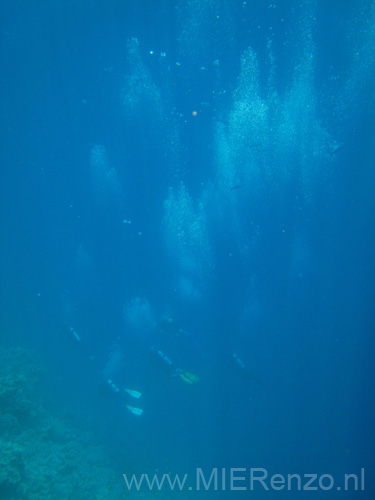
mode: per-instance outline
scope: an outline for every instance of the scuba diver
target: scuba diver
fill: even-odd
[[[125,397],[125,403],[129,399],[128,396],[132,398],[137,400],[141,398],[142,394],[140,391],[133,389],[126,388],[121,389],[111,378],[106,378],[98,383],[100,393],[104,395],[107,394],[116,394],[121,397],[121,399]],[[84,350],[82,351],[87,351],[87,347],[81,336],[76,329],[70,326],[65,329],[68,333],[70,338],[74,341],[75,344],[80,346]],[[129,404],[125,404],[126,408],[134,415],[141,416],[144,410]],[[98,365],[97,359],[94,355],[90,355],[86,352],[87,357],[90,361],[95,362],[94,366]],[[99,372],[99,365],[98,367],[97,367]]]
[[[198,376],[192,373],[182,369],[176,367],[171,360],[162,350],[152,347],[151,350],[154,358],[158,363],[161,368],[169,375],[173,377],[178,376],[181,380],[190,385],[196,383],[200,380]]]
[[[253,381],[256,385],[266,387],[265,382],[259,377],[255,374],[250,371],[247,366],[243,361],[236,353],[232,353],[229,363],[241,378],[247,381]]]
[[[235,353],[232,353],[231,358],[231,363],[234,368],[241,377],[246,379],[253,378],[252,374],[250,373],[242,359]]]
[[[81,342],[81,338],[76,331],[72,326],[69,326],[69,330],[71,334],[72,335],[74,340],[79,343]]]
[[[132,389],[124,388],[123,391],[124,392],[131,396],[132,398],[137,399],[141,398],[142,394],[142,393],[136,390]],[[133,406],[129,404],[126,404],[126,408],[133,414],[137,416],[141,416],[143,413],[143,409],[136,407]],[[120,389],[111,379],[107,379],[106,381],[108,385],[111,390],[118,394],[122,393]]]
[[[246,369],[246,367],[243,361],[239,358],[237,354],[233,353],[232,356],[236,364],[237,364],[241,371],[245,371]]]
[[[97,359],[95,355],[90,352],[89,346],[85,339],[81,335],[81,334],[77,332],[77,329],[70,325],[63,325],[62,330],[65,338],[67,338],[70,343],[74,346],[75,351],[80,352],[85,355],[87,359],[95,365],[97,363]]]
[[[179,325],[171,315],[165,315],[161,318],[160,323],[161,331],[168,335],[171,339],[173,337],[176,339],[180,339],[187,344],[184,345],[191,345],[195,349],[199,349],[199,344],[197,340],[196,335],[190,331],[182,328]]]

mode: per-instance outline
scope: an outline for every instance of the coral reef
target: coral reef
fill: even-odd
[[[2,431],[0,437],[0,499],[5,500],[68,500],[81,499],[99,500],[124,498],[123,486],[104,451],[97,444],[89,433],[83,435],[69,425],[62,419],[55,416],[47,409],[46,402],[41,394],[43,383],[43,370],[34,355],[29,351],[19,348],[6,350],[0,348],[0,427]]]

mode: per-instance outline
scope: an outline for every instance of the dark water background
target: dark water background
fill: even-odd
[[[374,462],[374,218],[374,79],[375,2],[152,1],[1,1],[1,343],[5,346],[18,345],[34,349],[48,368],[51,404],[74,407],[72,421],[90,424],[121,467],[136,471],[162,470],[185,471],[199,467],[266,467],[273,473],[358,473],[362,466],[368,471],[367,491],[356,495],[372,499]],[[154,351],[161,348],[177,367],[199,375],[200,382],[189,385],[167,370]],[[118,386],[142,390],[140,403],[111,393],[105,379],[112,378]],[[123,405],[141,405],[145,413],[137,419]],[[328,492],[333,498],[355,498],[342,492]],[[68,327],[74,328],[82,340],[77,343]],[[236,364],[233,354],[238,354],[246,369]]]

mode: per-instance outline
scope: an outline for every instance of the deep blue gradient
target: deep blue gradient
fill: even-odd
[[[2,0],[1,5],[0,139],[1,183],[1,345],[26,347],[37,352],[48,372],[49,398],[57,413],[67,407],[74,408],[71,424],[91,427],[116,461],[115,481],[122,482],[122,472],[189,472],[197,467],[265,467],[272,473],[327,473],[339,478],[366,468],[365,492],[320,492],[331,498],[373,498],[375,456],[374,346],[375,164],[375,3],[368,0],[282,2],[225,0],[41,1]],[[141,390],[140,401],[110,391],[108,377],[119,386]],[[187,384],[174,368],[198,375],[199,382]],[[170,370],[155,351],[162,350],[174,363]],[[140,418],[126,410],[126,403],[143,408]],[[285,496],[286,492],[259,492],[257,498]],[[288,492],[287,499],[312,495],[306,492]],[[222,497],[243,496],[239,491]]]

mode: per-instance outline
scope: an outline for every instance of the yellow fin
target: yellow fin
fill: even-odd
[[[191,384],[199,382],[200,378],[196,375],[189,372],[184,371],[180,371],[179,374],[180,378],[185,382],[189,384]]]

